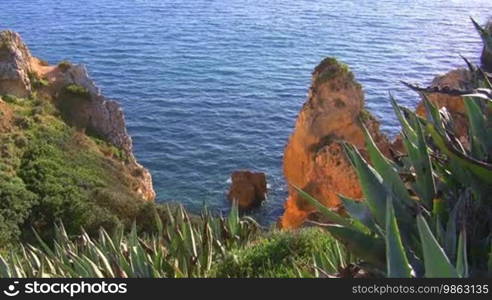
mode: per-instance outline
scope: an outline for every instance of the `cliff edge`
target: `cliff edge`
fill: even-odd
[[[147,224],[153,215],[155,194],[150,173],[136,161],[132,151],[132,141],[126,130],[124,115],[118,103],[105,98],[90,78],[84,66],[63,62],[54,66],[32,56],[28,48],[17,33],[3,30],[0,35],[0,243],[7,244],[16,240],[35,240],[32,234],[32,227],[44,238],[48,240],[52,238],[54,224],[60,221],[64,224],[69,234],[78,234],[83,227],[87,232],[94,233],[101,227],[111,230],[119,226],[129,227],[136,219],[140,224]]]
[[[123,111],[117,102],[104,97],[89,76],[85,66],[63,62],[56,66],[52,66],[41,60],[32,56],[28,48],[17,33],[10,31],[2,31],[0,35],[0,95],[6,95],[23,98],[35,95],[40,100],[52,102],[60,111],[65,122],[83,132],[97,137],[109,143],[124,152],[126,158],[124,162],[129,172],[135,179],[136,184],[134,189],[144,200],[153,201],[155,197],[150,172],[137,163],[132,150],[132,141],[127,132]]]

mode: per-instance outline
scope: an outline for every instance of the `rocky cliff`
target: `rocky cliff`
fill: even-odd
[[[137,163],[132,151],[132,142],[125,125],[124,115],[118,103],[104,97],[89,76],[84,66],[63,62],[56,66],[52,66],[33,56],[18,34],[11,31],[2,31],[0,35],[0,95],[22,98],[33,97],[38,100],[53,103],[58,109],[65,123],[75,128],[80,132],[86,133],[107,142],[123,152],[126,158],[120,162],[124,165],[124,169],[132,178],[133,184],[132,188],[143,200],[153,200],[155,196],[149,171]],[[4,118],[0,120],[0,127],[6,127],[6,116],[8,116],[7,105],[3,104]]]
[[[35,239],[32,235],[32,227],[44,238],[48,240],[52,238],[54,223],[62,221],[69,234],[78,234],[83,227],[88,233],[96,233],[101,226],[111,230],[119,226],[129,227],[136,219],[142,228],[152,220],[157,208],[153,201],[155,197],[150,172],[137,163],[132,151],[132,142],[127,132],[123,113],[117,102],[105,98],[89,77],[84,66],[63,62],[57,65],[50,65],[32,55],[17,33],[3,30],[0,35],[0,243],[4,245],[19,239],[30,241]]]
[[[364,108],[364,101],[362,89],[346,66],[329,57],[321,62],[314,70],[307,100],[299,113],[294,130],[285,149],[284,156],[284,174],[288,184],[299,187],[327,206],[336,210],[341,208],[338,193],[356,199],[361,198],[362,194],[357,177],[346,158],[341,145],[342,142],[347,142],[356,146],[364,156],[364,138],[361,127],[361,122],[368,128],[378,146],[386,156],[391,157],[391,153],[404,151],[401,141],[398,137],[390,144],[385,136],[379,132],[379,124]],[[467,69],[457,69],[436,77],[428,87],[417,89],[439,108],[445,107],[452,117],[457,135],[465,147],[467,146],[468,123],[461,94],[474,89],[476,76],[481,76],[480,72],[472,72]],[[285,206],[285,212],[279,221],[282,228],[297,228],[309,219],[318,217],[313,212],[313,208],[291,188]],[[483,30],[476,24],[484,45],[481,58],[481,67],[485,70],[492,70],[492,21],[488,21]],[[416,112],[425,118],[425,110],[422,101],[417,107]]]
[[[356,81],[353,74],[348,67],[332,58],[327,58],[316,67],[312,75],[312,84],[308,93],[308,98],[301,110],[296,121],[294,130],[285,149],[284,156],[284,174],[288,184],[297,186],[313,196],[328,207],[339,208],[340,202],[337,193],[356,199],[361,198],[362,194],[356,175],[345,156],[342,147],[342,142],[351,143],[364,152],[364,137],[362,129],[362,123],[368,128],[380,148],[384,153],[389,154],[389,144],[386,138],[379,131],[379,124],[364,107],[364,97],[361,85]],[[300,226],[315,210],[291,188],[285,206],[285,212],[280,221],[280,226],[284,228],[294,228]]]

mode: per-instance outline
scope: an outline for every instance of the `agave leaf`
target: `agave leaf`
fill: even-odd
[[[350,252],[351,253],[367,262],[372,264],[380,268],[385,268],[385,247],[384,240],[361,232],[353,229],[338,225],[325,225],[325,228],[336,238],[341,241]]]
[[[162,237],[163,231],[164,233],[163,223],[161,218],[157,212],[157,210],[154,214],[154,216],[156,224],[157,232],[159,237]]]
[[[492,35],[475,21],[473,18],[470,18],[475,28],[481,37],[485,47],[489,49],[492,49]]]
[[[432,233],[424,217],[420,213],[417,217],[417,224],[422,244],[424,262],[425,266],[425,276],[430,278],[435,277],[446,278],[444,277],[450,278],[448,277],[454,278],[458,277],[457,271],[452,265],[449,260],[444,251],[438,243],[436,239]]]
[[[97,246],[94,246],[94,251],[96,252],[100,259],[102,263],[102,267],[104,271],[105,271],[107,275],[104,277],[107,277],[114,278],[115,276],[108,259]]]
[[[413,167],[416,173],[417,180],[416,181],[416,188],[417,192],[426,205],[430,208],[436,192],[435,183],[433,175],[433,171],[429,153],[422,127],[416,116],[412,113],[415,123],[414,138],[409,137],[407,133],[403,134],[403,141]],[[414,142],[411,141],[414,139]]]
[[[469,276],[468,267],[468,263],[467,259],[468,257],[467,253],[466,238],[466,231],[462,230],[460,234],[458,245],[456,265],[456,269],[458,273],[458,274],[461,278],[465,278]]]
[[[3,278],[8,278],[12,277],[9,265],[5,259],[0,254],[0,277]]]
[[[228,229],[232,236],[236,236],[238,234],[239,228],[239,214],[238,205],[236,201],[234,201],[232,206],[227,220],[228,224]]]
[[[43,249],[49,256],[54,257],[56,256],[49,246],[45,243],[34,228],[32,228],[32,230],[37,240],[42,247]]]
[[[105,277],[97,265],[90,259],[87,256],[83,255],[82,256],[82,264],[83,262],[86,266],[86,269],[91,270],[91,277],[102,278],[104,278]]]
[[[369,154],[375,170],[380,174],[383,179],[383,183],[390,192],[395,194],[395,200],[397,199],[402,201],[409,206],[413,206],[415,203],[411,200],[407,190],[399,175],[395,170],[393,166],[385,156],[381,152],[376,145],[369,132],[366,127],[362,124],[363,131],[365,135],[366,141],[366,147]]]
[[[383,180],[380,174],[374,170],[360,154],[354,146],[348,144],[344,144],[344,148],[346,153],[358,176],[360,184],[366,200],[368,207],[377,223],[382,227],[385,223],[385,200],[387,196],[386,188],[382,185]]]
[[[306,200],[312,205],[317,208],[319,212],[323,214],[330,222],[341,225],[354,230],[358,230],[351,224],[349,220],[332,211],[328,208],[320,203],[315,199],[307,193],[305,192],[301,189],[293,185],[294,189]]]
[[[487,131],[486,119],[478,102],[474,99],[470,97],[465,97],[464,101],[470,126],[469,127],[471,146],[472,155],[476,158],[482,160],[487,159],[488,153],[487,149],[492,149],[491,138],[488,136]]]
[[[385,239],[386,249],[387,276],[393,278],[393,277],[400,278],[410,278],[412,275],[412,269],[408,261],[402,242],[395,214],[391,197],[387,198]]]
[[[454,161],[460,166],[469,171],[476,176],[489,184],[492,184],[492,165],[475,159],[455,149],[436,129],[433,124],[427,123],[426,127],[428,131],[431,135],[437,147],[445,154]]]
[[[415,142],[417,139],[417,135],[415,131],[410,124],[397,103],[395,98],[390,94],[390,98],[393,108],[403,130],[403,132],[407,137],[410,141]]]
[[[368,229],[374,232],[378,232],[372,215],[365,201],[359,201],[340,195],[338,195],[342,202],[345,209],[348,213],[352,219],[356,220]]]
[[[443,124],[443,121],[441,117],[441,115],[438,109],[434,106],[426,95],[422,93],[421,95],[423,99],[423,101],[427,116],[427,120],[429,120],[441,134],[445,131]]]
[[[393,199],[398,201],[402,201],[404,205],[409,206],[414,206],[415,204],[413,200],[411,200],[406,187],[402,180],[390,161],[383,155],[372,138],[372,136],[364,125],[362,125],[362,130],[366,138],[366,147],[372,162],[376,171],[380,174],[383,179],[383,184],[386,188],[389,193],[394,194],[395,197]]]
[[[456,234],[457,228],[456,223],[456,219],[458,204],[456,204],[449,216],[446,228],[445,247],[446,252],[448,256],[450,259],[454,259],[456,256],[456,241],[457,243]]]

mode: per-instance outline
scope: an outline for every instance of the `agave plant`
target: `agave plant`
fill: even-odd
[[[62,224],[57,226],[53,246],[49,245],[36,234],[39,246],[20,244],[20,251],[12,250],[6,257],[0,256],[0,277],[97,277],[102,278],[125,277],[206,277],[211,268],[212,263],[232,247],[241,246],[255,237],[261,227],[249,217],[239,218],[237,206],[233,206],[229,218],[213,217],[205,210],[199,220],[193,220],[181,205],[176,211],[169,207],[165,210],[169,212],[165,224],[160,217],[156,215],[157,233],[150,235],[138,235],[135,224],[130,233],[125,234],[122,228],[111,235],[101,227],[98,238],[94,239],[84,232],[76,239],[70,238]]]
[[[343,217],[335,213],[298,188],[298,192],[327,217],[329,223],[326,227],[331,234],[343,242],[350,251],[374,267],[383,271],[389,277],[460,277],[492,275],[492,86],[486,74],[474,66],[470,71],[475,73],[477,88],[472,91],[461,92],[465,105],[469,126],[467,141],[460,140],[455,133],[452,118],[445,108],[437,109],[422,92],[427,116],[423,118],[408,109],[399,106],[390,94],[391,102],[402,128],[401,134],[406,154],[395,161],[386,158],[377,147],[367,129],[363,128],[365,135],[368,158],[371,163],[353,146],[345,144],[345,151],[358,176],[365,200],[359,201],[340,196],[348,217]]]

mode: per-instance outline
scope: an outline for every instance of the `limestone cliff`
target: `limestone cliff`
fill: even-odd
[[[349,197],[357,199],[363,196],[355,173],[345,156],[341,142],[351,143],[364,152],[364,136],[362,131],[361,122],[369,129],[381,150],[385,153],[389,154],[389,144],[386,138],[379,131],[379,124],[364,108],[364,97],[361,85],[357,82],[348,67],[331,58],[327,58],[316,67],[312,75],[312,84],[308,93],[308,98],[301,110],[296,121],[295,128],[284,151],[284,174],[288,183],[301,188],[327,206],[336,208],[341,204],[337,194],[342,194]],[[280,221],[280,226],[284,228],[294,228],[300,226],[314,210],[296,192],[291,189],[285,205],[285,212]]]
[[[118,103],[104,97],[89,76],[86,69],[83,65],[76,65],[66,62],[61,63],[56,66],[52,66],[39,59],[32,56],[28,48],[17,33],[10,31],[2,31],[0,35],[0,95],[23,98],[34,97],[39,100],[53,103],[59,110],[65,122],[79,131],[101,139],[123,151],[125,159],[121,161],[125,173],[132,177],[133,184],[132,188],[143,200],[154,200],[155,196],[149,171],[137,163],[132,151],[132,142],[125,125],[124,115]],[[0,131],[7,126],[8,106],[0,103],[4,117],[0,117]]]

